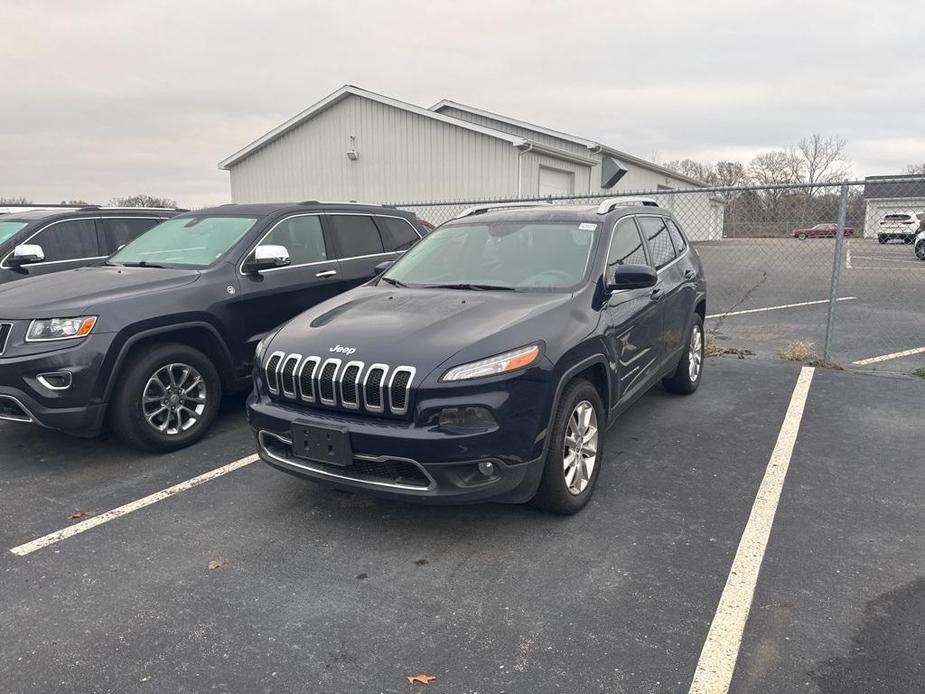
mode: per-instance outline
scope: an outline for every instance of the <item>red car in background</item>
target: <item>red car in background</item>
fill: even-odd
[[[809,228],[801,229],[796,229],[792,231],[792,237],[802,240],[812,237],[835,237],[837,230],[837,225],[833,223],[821,223]],[[845,226],[844,231],[845,237],[851,237],[854,233],[854,228]]]

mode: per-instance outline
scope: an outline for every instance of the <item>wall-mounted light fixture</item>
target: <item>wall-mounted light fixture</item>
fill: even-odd
[[[357,140],[356,136],[350,136],[349,141],[349,148],[346,153],[347,158],[352,161],[355,161],[359,159],[359,153],[357,149]]]

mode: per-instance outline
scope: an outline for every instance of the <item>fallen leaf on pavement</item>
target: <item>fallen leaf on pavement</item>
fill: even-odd
[[[419,675],[409,676],[406,677],[409,683],[415,684],[413,683],[428,684],[437,678],[434,675],[418,674]]]
[[[229,564],[226,560],[217,559],[213,559],[208,562],[208,570],[211,571],[223,568]]]
[[[91,512],[83,511],[76,511],[70,514],[70,519],[80,519],[89,517],[95,514]]]

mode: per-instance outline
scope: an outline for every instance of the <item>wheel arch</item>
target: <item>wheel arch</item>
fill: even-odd
[[[122,346],[113,364],[104,392],[104,401],[108,402],[121,372],[132,353],[145,346],[158,343],[173,342],[184,344],[199,350],[213,360],[222,382],[223,389],[229,389],[234,381],[232,355],[222,336],[214,326],[204,321],[194,321],[151,328],[131,335]]]

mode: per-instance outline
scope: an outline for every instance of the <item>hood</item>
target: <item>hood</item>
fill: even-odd
[[[181,287],[198,280],[200,273],[192,270],[93,266],[73,270],[36,276],[0,285],[0,317],[10,319],[43,318],[77,316],[94,310],[101,305],[118,301],[134,296]]]
[[[554,293],[471,291],[385,288],[379,285],[359,288],[328,301],[304,313],[287,323],[266,348],[266,354],[276,351],[362,361],[368,365],[374,363],[414,366],[422,377],[462,350],[480,359],[542,339],[544,316],[568,302],[571,295]]]

